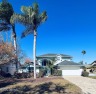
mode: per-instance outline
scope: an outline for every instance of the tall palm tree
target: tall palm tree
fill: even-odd
[[[10,19],[13,14],[14,13],[13,8],[11,4],[6,1],[8,0],[2,0],[2,2],[0,4],[0,31],[7,31],[11,29],[12,27],[12,33],[13,31],[12,35],[14,39],[14,47],[16,51],[16,38],[15,25],[14,25],[10,23]]]
[[[84,56],[86,53],[86,51],[84,50],[81,52],[83,56],[82,62],[84,62]]]
[[[12,36],[14,40],[14,44],[15,54],[16,52],[17,47],[16,44],[16,35],[15,28],[15,24],[11,24],[10,22],[11,16],[12,16],[14,12],[13,8],[11,4],[6,1],[8,0],[2,0],[2,2],[0,4],[0,31],[9,31],[12,27]],[[17,67],[17,62],[16,64],[16,69]]]
[[[25,26],[26,28],[26,30],[22,33],[22,37],[24,37],[30,34],[33,34],[34,35],[33,52],[34,66],[34,79],[36,79],[36,43],[37,29],[40,24],[46,21],[47,17],[46,11],[45,11],[40,14],[39,9],[39,7],[37,3],[34,3],[33,6],[28,6],[30,7],[24,6],[21,7],[22,14],[13,14],[13,16],[11,18],[11,23],[15,24],[13,23],[15,22],[19,22]]]

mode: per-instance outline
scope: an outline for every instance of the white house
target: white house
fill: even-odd
[[[27,73],[35,71],[34,70],[34,63],[32,62],[28,62],[24,64],[18,69],[18,73]],[[36,72],[38,75],[39,71],[39,67],[40,67],[37,63],[36,66]]]
[[[53,64],[56,65],[65,60],[70,61],[72,60],[72,57],[68,55],[60,54],[53,54],[49,53],[51,54],[46,54],[35,57],[37,58],[37,63],[40,65],[45,66],[47,62],[44,62],[46,59],[55,63]]]
[[[67,75],[81,75],[82,71],[82,66],[84,66],[78,63],[76,63],[72,61],[72,57],[70,55],[60,54],[45,54],[43,55],[37,56],[37,63],[43,67],[46,67],[48,62],[50,61],[55,63],[53,64],[56,65],[59,67],[59,70],[62,70],[62,76]]]
[[[7,61],[3,61],[1,62],[0,60],[0,71],[2,71],[6,73],[10,73],[11,75],[15,75],[14,74],[16,71],[16,63],[14,59],[13,60]],[[17,65],[18,69],[20,67],[20,63],[18,61]]]

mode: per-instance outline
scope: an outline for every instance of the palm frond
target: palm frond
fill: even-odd
[[[29,14],[28,9],[28,7],[24,6],[21,7],[21,12],[25,14],[26,15],[28,15]]]
[[[10,30],[11,27],[10,26],[8,23],[0,21],[0,31],[6,31]]]
[[[44,11],[40,16],[40,23],[45,22],[46,21],[48,16],[47,15],[46,11]]]
[[[34,17],[32,16],[36,13],[33,11],[33,8],[29,6],[30,7],[23,6],[22,5],[21,10],[24,15],[28,15],[30,17]]]
[[[26,37],[28,35],[33,33],[33,28],[34,27],[30,26],[25,28],[27,29],[23,31],[21,37],[22,38]]]
[[[9,31],[10,29],[10,27],[8,26],[0,26],[0,32],[3,31]]]
[[[28,21],[29,20],[27,15],[15,14],[12,15],[10,20],[11,24],[14,24],[16,22],[20,22],[22,24],[27,25]]]
[[[33,3],[33,9],[36,14],[39,14],[39,7],[38,3]]]
[[[14,12],[11,4],[7,2],[3,2],[1,3],[0,4],[0,18],[1,20],[5,20],[6,22],[10,23],[10,19],[13,14],[13,12]]]
[[[45,10],[42,14],[39,14],[39,7],[37,3],[34,3],[32,8],[32,6],[25,7],[27,6],[22,6],[21,8],[22,14],[13,14],[10,21],[12,25],[13,24],[16,22],[18,22],[22,24],[26,27],[26,30],[23,32],[21,37],[23,38],[24,37],[34,32],[33,31],[33,30],[37,30],[38,26],[45,21],[46,21],[47,18],[47,14]]]

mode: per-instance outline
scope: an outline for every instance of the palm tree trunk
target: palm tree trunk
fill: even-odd
[[[17,47],[16,38],[15,25],[12,25],[12,35],[14,42],[14,47],[16,58],[16,70],[18,70],[18,66],[17,63],[18,65],[17,61],[18,63],[17,54]]]
[[[34,79],[36,79],[36,30],[34,30],[34,37],[33,50],[33,56],[34,68]]]
[[[12,25],[12,36],[14,40],[14,48],[16,52],[17,49],[16,38],[15,25]]]
[[[16,39],[16,37],[12,38],[14,39],[14,46],[15,52],[17,50]]]
[[[82,56],[82,62],[84,65],[84,53]]]
[[[14,46],[16,58],[16,69],[18,72],[18,63],[17,52],[17,48],[16,37],[12,38],[14,39]]]

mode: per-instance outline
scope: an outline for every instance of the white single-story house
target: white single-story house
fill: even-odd
[[[60,68],[57,70],[62,70],[62,76],[66,76],[64,75],[71,76],[72,75],[77,76],[81,75],[83,68],[82,70],[83,65],[78,63],[76,63],[72,61],[72,57],[70,55],[60,54],[46,54],[38,56],[37,57],[37,63],[43,67],[46,67],[48,62],[51,61],[49,62],[54,62],[54,65],[58,66]],[[48,72],[50,71],[47,71],[47,74],[50,74]]]
[[[7,61],[8,60],[2,61],[0,61],[0,71],[2,71],[6,73],[10,73],[11,75],[15,75],[14,74],[16,71],[16,60],[14,59],[9,60]],[[18,61],[17,65],[18,69],[20,67],[20,63]]]

